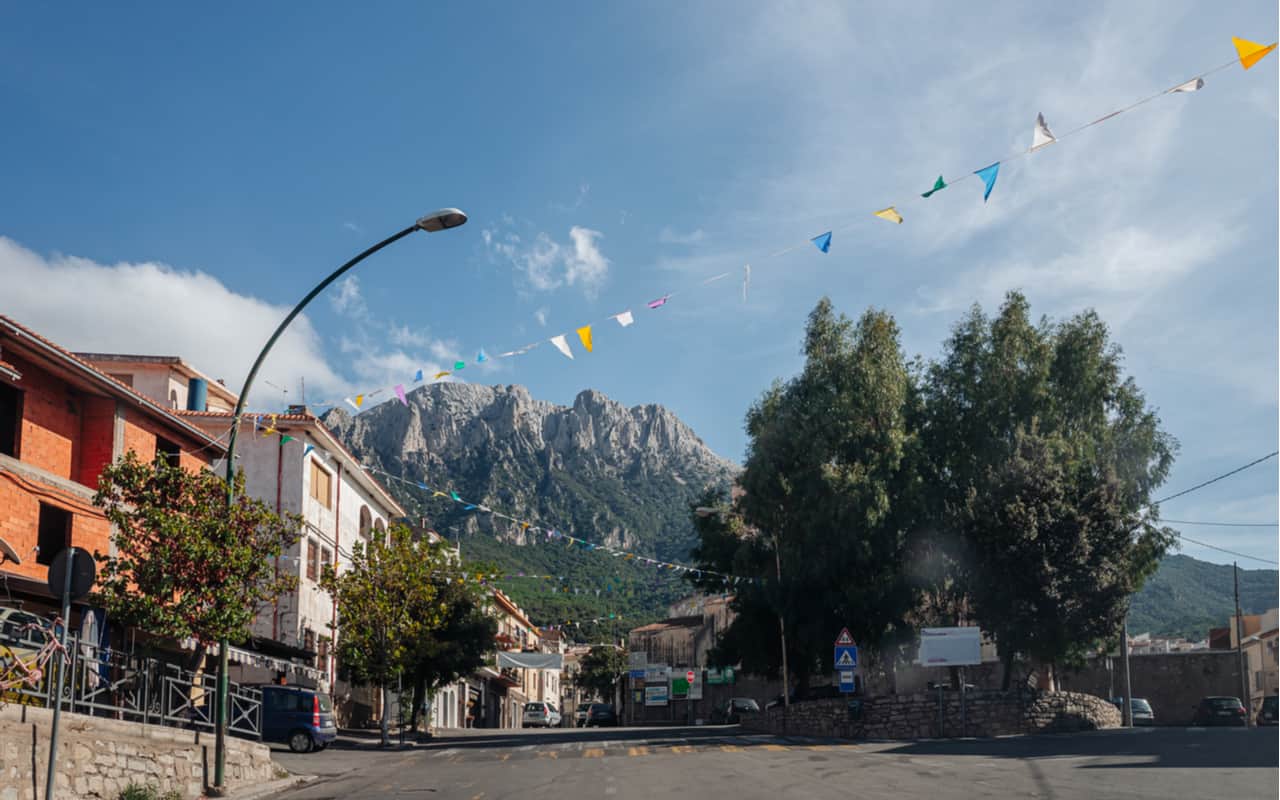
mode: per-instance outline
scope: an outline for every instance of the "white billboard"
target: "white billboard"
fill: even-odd
[[[981,630],[977,627],[950,627],[946,628],[925,628],[921,630],[918,663],[924,666],[953,666],[976,665],[981,663]]]

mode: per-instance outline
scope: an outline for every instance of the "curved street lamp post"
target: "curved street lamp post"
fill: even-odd
[[[294,307],[275,330],[255,360],[241,389],[232,417],[226,457],[227,508],[229,513],[234,502],[235,449],[241,419],[251,386],[263,362],[283,332],[311,301],[338,278],[369,256],[416,231],[435,232],[461,226],[467,222],[467,214],[455,208],[446,208],[421,218],[412,225],[385,239],[362,252],[338,268],[315,287]],[[219,792],[224,790],[226,746],[225,741],[228,717],[228,641],[224,639],[219,642],[217,693],[215,708],[215,771],[213,788]]]

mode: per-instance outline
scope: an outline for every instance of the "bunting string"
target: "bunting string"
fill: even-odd
[[[1276,48],[1276,44],[1265,45],[1232,37],[1236,57],[1173,86],[1154,93],[1055,135],[1042,112],[1037,115],[1031,128],[1031,141],[1028,147],[1017,150],[979,169],[967,171],[948,181],[940,174],[930,189],[868,213],[873,216],[902,226],[905,220],[903,208],[930,198],[937,192],[976,177],[983,181],[983,202],[987,202],[994,191],[1001,167],[1033,154],[1168,95],[1193,93],[1204,88],[1207,78],[1239,63],[1247,71]],[[595,322],[573,327],[568,331],[490,356],[481,348],[472,363],[524,356],[548,341],[563,355],[572,360],[574,355],[570,340],[574,333],[587,353],[595,353],[597,343],[594,329],[612,322],[623,328],[631,326],[635,320],[631,307]],[[393,391],[400,402],[407,405],[405,394],[406,385],[439,381],[456,375],[468,366],[468,362],[457,360],[450,369],[436,371],[429,381],[423,369],[418,369],[411,380],[354,395],[342,400],[359,412],[366,402],[384,392]],[[728,271],[702,280],[678,291],[669,291],[643,303],[644,308],[654,312],[664,308],[672,299],[690,290],[709,285],[730,276]],[[866,222],[864,217],[852,219],[843,225],[809,238],[807,242],[823,254],[830,253],[837,235]],[[760,258],[755,262],[773,260],[806,246],[806,242],[798,242]],[[744,271],[741,293],[745,303],[750,282],[751,267],[747,266]],[[333,407],[335,402],[318,402],[310,404],[318,407]]]

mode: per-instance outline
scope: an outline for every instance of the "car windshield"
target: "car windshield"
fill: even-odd
[[[319,706],[321,711],[327,713],[332,713],[332,705],[331,698],[325,694],[318,694],[315,696],[319,698]]]
[[[544,710],[542,703],[528,703],[525,707],[525,712],[535,712],[540,713]]]
[[[1280,699],[1275,696],[1264,698],[1262,708],[1273,711],[1276,710],[1278,703]]]
[[[1227,698],[1208,698],[1208,705],[1216,710],[1234,710],[1240,707],[1240,701],[1235,698]]]
[[[1134,712],[1148,713],[1152,713],[1152,710],[1148,702],[1145,699],[1133,698],[1131,707]]]
[[[591,704],[584,704],[578,704],[577,710],[581,712],[583,711],[587,711],[591,708]]]

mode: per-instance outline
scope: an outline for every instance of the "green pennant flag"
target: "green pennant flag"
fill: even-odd
[[[944,181],[942,176],[940,175],[937,179],[932,189],[920,195],[924,198],[928,198],[935,192],[947,187],[947,185]]]
[[[294,440],[294,437],[287,435],[282,435],[280,441],[281,446],[286,443]]]

